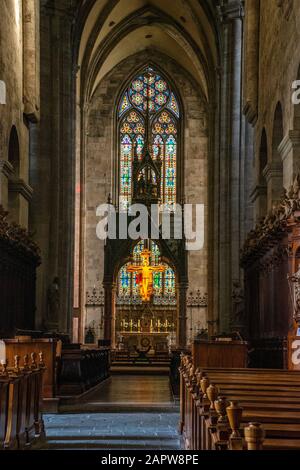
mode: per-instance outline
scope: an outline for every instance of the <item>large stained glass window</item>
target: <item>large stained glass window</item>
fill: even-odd
[[[175,274],[173,269],[165,263],[161,263],[165,265],[166,269],[164,273],[154,273],[153,277],[154,299],[155,304],[157,298],[168,300],[169,299],[172,303],[175,299]],[[118,279],[118,296],[120,301],[130,298],[134,298],[139,299],[139,289],[136,281],[137,273],[127,273],[127,264],[120,269]],[[150,240],[151,250],[151,264],[159,264],[160,252],[158,245],[154,242]],[[133,264],[140,264],[141,260],[140,254],[144,248],[144,241],[140,241],[135,247],[133,251]]]
[[[161,203],[171,210],[176,202],[176,192],[178,137],[178,133],[180,114],[179,104],[174,93],[171,89],[169,83],[157,72],[152,67],[148,67],[135,77],[124,92],[122,96],[118,110],[119,125],[120,159],[120,175],[119,204],[121,210],[126,210],[131,203],[132,191],[132,163],[135,147],[139,157],[141,157],[144,144],[146,131],[145,126],[147,121],[150,128],[152,158],[156,159],[159,155],[162,160],[162,186],[161,190],[162,198]]]

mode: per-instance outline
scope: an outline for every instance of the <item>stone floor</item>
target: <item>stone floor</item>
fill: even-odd
[[[108,381],[86,396],[82,402],[62,406],[64,413],[44,416],[47,439],[47,447],[51,449],[103,449],[107,450],[120,449],[176,450],[181,448],[178,432],[179,410],[171,395],[168,376],[114,375]]]
[[[179,417],[177,413],[137,413],[99,413],[85,414],[45,415],[45,422],[48,446],[49,449],[66,449],[70,450],[95,449],[112,450],[119,449],[136,450],[140,449],[167,450],[180,450],[180,443],[177,431],[178,421]]]
[[[168,376],[154,375],[114,375],[90,393],[79,404],[73,403],[63,402],[59,409],[64,412],[80,412],[84,411],[91,412],[114,411],[116,407],[121,411],[125,412],[133,410],[150,411],[163,411],[167,410],[171,411],[174,407],[174,401],[171,392]]]

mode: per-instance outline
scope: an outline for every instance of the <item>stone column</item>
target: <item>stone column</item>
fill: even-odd
[[[269,211],[273,206],[279,199],[282,192],[282,170],[278,164],[268,163],[263,171],[263,176],[265,177],[267,184],[267,210]]]
[[[177,294],[177,334],[176,341],[177,349],[186,349],[186,340],[187,318],[187,295],[188,283],[184,281],[179,283],[176,288]]]
[[[253,189],[250,195],[251,202],[253,203],[254,211],[254,222],[257,223],[260,219],[266,215],[267,211],[267,187],[263,185],[256,185]]]
[[[219,229],[220,248],[219,257],[220,268],[219,295],[219,328],[221,332],[229,330],[232,305],[231,293],[233,281],[241,279],[241,271],[239,265],[239,254],[242,242],[240,234],[244,225],[245,185],[244,163],[243,158],[245,158],[243,135],[243,122],[245,118],[242,113],[242,62],[243,40],[243,2],[239,0],[232,0],[223,5],[219,9],[220,20],[222,24],[223,51],[220,80],[221,84],[220,99],[220,133],[221,137],[220,146],[220,187],[219,206],[220,210]]]
[[[5,208],[3,209],[8,209],[8,179],[13,175],[14,171],[13,166],[6,160],[0,160],[0,204]]]
[[[253,124],[257,121],[258,105],[258,77],[259,55],[259,33],[260,11],[260,0],[245,0],[245,29],[244,60],[244,79],[243,102],[243,110],[249,123]]]
[[[35,216],[32,227],[36,234],[35,238],[42,251],[43,264],[38,272],[38,304],[41,311],[45,311],[46,305],[46,289],[53,278],[57,276],[60,280],[61,296],[61,306],[59,324],[60,332],[71,333],[72,322],[73,293],[74,201],[74,182],[75,160],[74,143],[75,121],[75,60],[73,36],[75,3],[64,0],[57,2],[44,2],[41,6],[41,95],[40,156],[35,166],[34,177],[44,184],[37,187],[34,195],[35,211]]]
[[[104,292],[104,339],[111,342],[111,348],[114,349],[115,347],[115,334],[116,312],[116,284],[110,281],[103,282]]]
[[[287,190],[293,182],[296,175],[299,171],[300,153],[300,130],[290,130],[286,136],[283,139],[278,148],[278,151],[281,156],[283,164],[283,185]]]
[[[23,91],[24,113],[31,122],[38,122],[38,108],[39,110],[37,99],[37,58],[36,53],[37,49],[36,44],[36,0],[23,0]]]
[[[33,189],[21,179],[10,181],[8,187],[10,195],[11,202],[11,206],[9,208],[11,218],[16,222],[23,227],[28,228],[28,212],[29,202],[31,201],[33,193]]]

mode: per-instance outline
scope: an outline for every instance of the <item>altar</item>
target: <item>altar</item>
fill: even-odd
[[[120,332],[119,335],[117,347],[120,350],[149,350],[149,353],[154,353],[160,351],[168,351],[169,346],[171,339],[171,333],[165,332],[160,333],[156,332],[154,333]]]

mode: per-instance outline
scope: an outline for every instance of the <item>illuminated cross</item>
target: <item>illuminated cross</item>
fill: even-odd
[[[154,266],[150,266],[150,259],[151,253],[148,249],[144,249],[141,253],[142,265],[129,265],[127,268],[127,272],[138,273],[137,279],[137,283],[139,287],[141,297],[144,302],[149,302],[153,293],[153,272],[165,272],[166,268],[165,266],[161,265]]]

